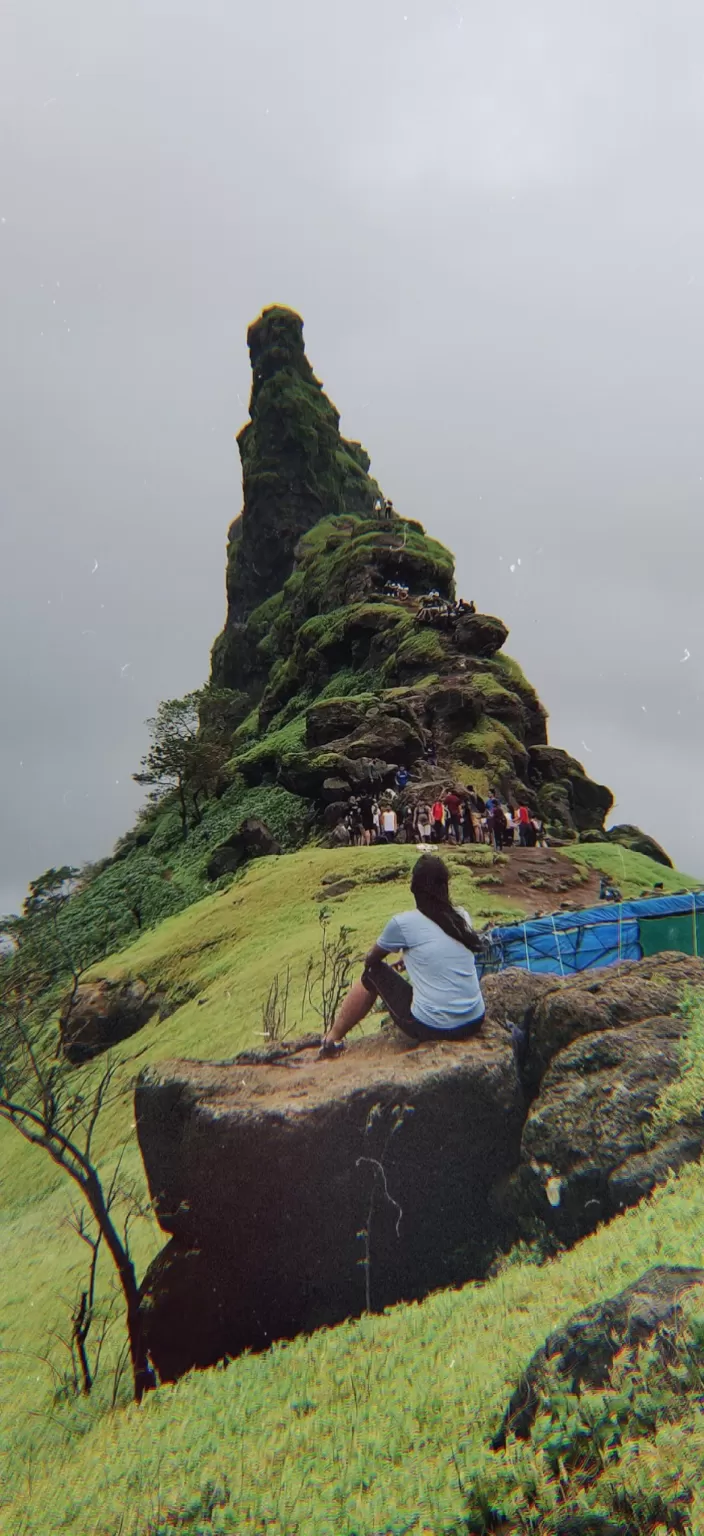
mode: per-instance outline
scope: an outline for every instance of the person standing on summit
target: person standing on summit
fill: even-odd
[[[445,807],[442,799],[437,799],[432,806],[432,834],[434,842],[440,842],[444,841],[445,835]]]
[[[529,845],[527,830],[531,819],[529,809],[524,805],[520,805],[517,810],[516,817],[518,825],[519,839],[520,846],[524,847]]]
[[[458,795],[451,789],[445,796],[445,804],[449,817],[449,825],[455,841],[458,845],[462,840],[461,821],[461,801]]]

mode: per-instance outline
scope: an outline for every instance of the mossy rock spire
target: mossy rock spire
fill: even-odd
[[[244,498],[242,514],[230,525],[227,570],[228,611],[225,629],[213,650],[213,681],[226,686],[240,686],[250,672],[251,660],[241,628],[253,611],[280,590],[294,566],[294,552],[302,535],[323,519],[348,514],[369,516],[380,493],[378,485],[369,475],[369,458],[362,446],[341,438],[338,411],[327,397],[305,354],[302,317],[285,307],[268,307],[249,328],[247,336],[252,368],[250,418],[237,437],[242,465]]]
[[[499,617],[452,605],[456,595],[453,555],[416,521],[374,508],[380,493],[363,447],[340,436],[338,411],[327,397],[306,356],[301,316],[277,305],[264,311],[247,331],[252,368],[250,418],[238,438],[243,470],[244,507],[229,532],[227,622],[213,649],[213,682],[232,692],[238,723],[230,738],[229,770],[237,781],[260,791],[275,785],[309,802],[309,826],[332,827],[334,810],[344,813],[346,793],[390,787],[399,762],[412,770],[411,795],[433,797],[451,783],[486,795],[492,788],[538,812],[554,836],[604,838],[604,820],[614,801],[609,789],[590,780],[581,764],[547,742],[547,711],[517,664],[503,650],[509,632]]]

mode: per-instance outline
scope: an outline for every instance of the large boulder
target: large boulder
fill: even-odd
[[[678,1013],[685,986],[704,988],[704,961],[676,952],[663,952],[639,961],[624,962],[617,966],[587,971],[563,979],[555,976],[541,978],[548,985],[527,1014],[513,1020],[528,1027],[528,1050],[525,1077],[531,1092],[536,1090],[545,1071],[555,1056],[578,1039],[641,1021],[654,1015],[667,1016]]]
[[[673,1171],[700,1156],[704,1145],[704,1120],[698,1116],[674,1125],[661,1126],[653,1116],[663,1091],[682,1076],[681,1043],[688,1027],[684,1018],[655,1016],[634,1024],[584,1036],[555,1057],[542,1082],[540,1092],[529,1113],[523,1133],[520,1168],[513,1181],[508,1201],[525,1215],[532,1214],[563,1243],[571,1244],[649,1193]]]
[[[567,1323],[553,1332],[532,1356],[513,1393],[491,1446],[495,1450],[504,1449],[508,1435],[527,1440],[539,1414],[549,1414],[557,1401],[567,1393],[577,1397],[583,1388],[603,1391],[613,1387],[612,1373],[618,1357],[620,1367],[637,1364],[637,1351],[654,1339],[663,1359],[673,1363],[673,1339],[683,1331],[682,1301],[689,1293],[700,1306],[704,1303],[704,1268],[662,1265],[653,1267],[617,1295],[594,1304],[574,1315]]]
[[[501,620],[493,616],[482,614],[472,614],[459,619],[454,629],[454,642],[459,649],[469,655],[490,658],[503,647],[510,631]]]
[[[347,815],[349,811],[349,790],[347,800],[334,801],[326,805],[323,812],[323,824],[325,828],[331,829],[337,826]]]
[[[142,1304],[150,1351],[162,1379],[174,1379],[190,1368],[323,1325],[483,1275],[492,1245],[491,1185],[507,1176],[517,1160],[525,1108],[506,1032],[487,1024],[483,1035],[463,1043],[411,1044],[392,1029],[350,1046],[340,1060],[319,1062],[310,1048],[262,1065],[242,1058],[227,1066],[177,1061],[146,1068],[138,1082],[135,1103],[139,1139],[156,1214],[171,1241],[145,1275]]]
[[[247,860],[263,856],[279,855],[281,851],[279,843],[264,822],[257,818],[252,817],[244,819],[236,832],[212,851],[206,866],[206,875],[209,880],[213,881],[228,873],[233,873]]]
[[[356,698],[327,700],[311,707],[306,714],[306,741],[310,748],[335,743],[335,749],[351,760],[379,757],[383,754],[397,761],[411,762],[421,754],[423,738],[419,723],[412,710],[399,702],[386,702],[370,696]]]
[[[350,786],[346,779],[331,777],[324,780],[321,792],[321,799],[325,805],[336,804],[348,797],[350,793]]]
[[[397,760],[390,762],[379,756],[375,757],[361,756],[353,760],[349,760],[347,764],[347,775],[355,792],[360,793],[366,790],[372,792],[378,791],[382,787],[390,785],[392,781],[398,766]]]
[[[435,727],[446,727],[452,732],[471,730],[477,723],[483,711],[483,700],[477,689],[468,683],[440,682],[429,689],[421,698],[425,708],[425,718]]]
[[[613,804],[613,796],[609,788],[589,779],[581,763],[562,750],[546,745],[531,746],[529,758],[529,783],[537,791],[539,807],[545,820],[559,828],[580,832],[595,828],[600,829]]]
[[[60,1048],[64,1056],[75,1066],[83,1063],[138,1032],[158,1012],[164,996],[140,979],[115,980],[98,978],[81,983],[64,1001],[59,1018]]]
[[[664,849],[654,839],[637,827],[629,824],[620,824],[609,829],[606,835],[609,841],[620,845],[632,851],[640,853],[667,867],[673,868],[672,861]]]
[[[369,705],[369,700],[362,698],[340,698],[322,701],[310,707],[306,714],[306,743],[309,748],[320,746],[332,741],[338,741],[359,728],[365,718]]]

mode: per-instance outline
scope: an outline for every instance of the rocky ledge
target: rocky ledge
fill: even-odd
[[[477,1042],[414,1047],[393,1029],[353,1045],[338,1061],[317,1061],[317,1043],[266,1062],[237,1061],[220,1065],[170,1061],[143,1073],[136,1094],[137,1127],[149,1184],[159,1222],[173,1237],[145,1276],[143,1299],[150,1351],[162,1378],[172,1379],[188,1368],[351,1316],[481,1275],[486,1270],[490,1183],[508,1175],[518,1159],[525,1104],[504,1031],[492,1025]]]
[[[568,1244],[645,1195],[704,1146],[704,1121],[659,1125],[655,1115],[660,1095],[683,1071],[680,1044],[688,1026],[678,1010],[684,984],[704,986],[704,963],[679,954],[665,954],[615,970],[564,980],[509,971],[485,980],[488,1017],[481,1034],[472,1041],[414,1046],[392,1028],[351,1044],[340,1060],[319,1062],[311,1039],[217,1064],[173,1060],[144,1070],[135,1091],[138,1134],[156,1215],[170,1241],[146,1273],[141,1300],[151,1354],[164,1380],[281,1338],[485,1275],[492,1260],[522,1233]],[[520,1025],[518,1063],[507,1023]]]

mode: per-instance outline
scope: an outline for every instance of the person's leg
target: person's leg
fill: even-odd
[[[354,983],[339,1007],[334,1022],[325,1037],[325,1041],[339,1043],[352,1028],[366,1017],[373,1007],[378,993],[359,979]]]
[[[325,1045],[332,1046],[339,1043],[348,1032],[368,1014],[376,999],[380,997],[396,1025],[406,1034],[415,1039],[423,1038],[422,1032],[425,1027],[415,1020],[411,1012],[412,990],[410,983],[385,961],[379,960],[365,970],[362,980],[355,983],[342,1004],[332,1026],[325,1039]]]

